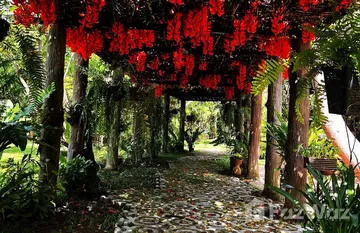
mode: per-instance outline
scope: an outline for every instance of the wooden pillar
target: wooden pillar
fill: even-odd
[[[186,101],[183,99],[181,99],[180,117],[180,123],[179,136],[179,140],[182,145],[182,150],[181,148],[182,152],[184,147],[185,129],[185,125],[186,109]]]
[[[168,147],[169,137],[168,133],[170,116],[170,96],[167,94],[165,94],[164,97],[164,116],[163,133],[163,152],[166,153],[168,152]]]
[[[276,142],[274,138],[268,132],[266,136],[267,141],[266,150],[265,175],[265,184],[272,185],[270,186],[280,187],[280,170],[275,170],[281,166],[281,158],[279,155],[278,150],[276,146]],[[282,73],[275,82],[269,85],[268,90],[268,100],[266,105],[267,109],[267,125],[279,124],[279,120],[277,114],[281,115],[282,111],[282,88],[283,78]],[[275,199],[279,199],[279,195],[276,193],[265,187],[264,190],[264,195],[270,198]]]
[[[66,43],[66,29],[64,24],[57,24],[50,26],[46,68],[47,73],[46,88],[54,84],[56,89],[44,103],[44,114],[42,120],[43,128],[41,131],[41,141],[46,144],[40,147],[40,164],[41,162],[40,179],[43,182],[48,182],[52,185],[53,189],[56,189],[57,179],[57,174],[59,167],[60,142],[63,131],[63,123],[64,117],[63,104],[64,82],[64,67]]]
[[[75,53],[75,73],[73,83],[73,99],[72,101],[73,107],[70,118],[70,122],[71,127],[70,132],[70,138],[67,158],[69,160],[78,155],[83,155],[84,149],[85,123],[83,118],[84,104],[88,82],[88,68],[89,62],[84,60],[81,55]]]
[[[258,162],[260,155],[260,141],[261,125],[261,121],[262,99],[262,94],[260,94],[252,97],[251,101],[252,103],[251,110],[251,115],[250,138],[249,150],[248,163],[248,173],[247,178],[250,179],[258,179],[259,177],[259,173]]]
[[[305,67],[299,69],[296,73],[292,72],[292,67],[290,67],[289,74],[290,94],[288,128],[288,138],[286,154],[286,163],[285,174],[286,184],[288,184],[299,190],[304,190],[304,186],[307,180],[307,171],[304,166],[304,159],[302,155],[297,152],[298,145],[302,145],[306,149],[308,144],[309,120],[310,109],[309,98],[309,90],[306,90],[306,96],[301,101],[299,109],[303,118],[303,123],[298,120],[296,112],[296,104],[298,95],[299,82],[306,77],[307,72]],[[311,44],[304,44],[301,39],[292,39],[292,47],[294,51],[299,52],[303,51],[309,48]],[[302,204],[304,204],[304,199],[300,193],[290,188],[289,192]],[[290,201],[286,200],[285,207],[293,207],[293,205]]]

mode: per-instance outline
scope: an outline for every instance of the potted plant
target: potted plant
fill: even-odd
[[[230,158],[230,167],[233,175],[239,177],[240,177],[242,173],[242,169],[241,167],[243,163],[243,159],[244,157],[243,155],[239,153],[234,153]]]

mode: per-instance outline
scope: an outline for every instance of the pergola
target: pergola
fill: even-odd
[[[250,94],[252,77],[265,68],[262,64],[264,60],[271,58],[281,61],[289,59],[292,51],[300,52],[308,48],[314,37],[310,27],[327,25],[335,18],[344,14],[347,7],[351,4],[352,0],[327,1],[323,0],[139,0],[88,0],[84,1],[62,0],[28,0],[13,0],[18,7],[15,13],[16,21],[27,26],[35,21],[35,15],[39,15],[44,25],[54,24],[50,30],[50,37],[48,69],[48,84],[55,82],[56,90],[46,104],[47,117],[44,122],[45,125],[61,128],[61,123],[63,84],[63,70],[65,43],[86,61],[94,52],[115,69],[120,67],[130,74],[133,81],[140,85],[154,85],[156,95],[167,94],[183,100],[213,101],[239,99],[238,97]],[[277,122],[275,113],[279,108],[279,87],[289,74],[290,87],[289,134],[286,175],[288,183],[299,189],[303,189],[306,178],[303,158],[295,150],[298,144],[307,145],[307,139],[309,115],[309,102],[308,97],[301,101],[301,112],[304,119],[304,123],[298,121],[295,111],[297,80],[306,76],[306,69],[300,69],[297,73],[293,73],[290,65],[290,71],[285,67],[278,79],[269,89],[269,107],[268,124]],[[249,160],[249,177],[254,179],[258,175],[257,164],[259,153],[261,105],[261,95],[252,97],[252,121]],[[55,146],[41,151],[43,157],[49,159],[48,166],[56,168],[58,161],[58,151],[54,150],[60,142],[60,132],[48,131],[44,130],[43,137],[46,142]],[[267,157],[267,184],[278,185],[279,176],[274,170],[279,160],[273,147]]]

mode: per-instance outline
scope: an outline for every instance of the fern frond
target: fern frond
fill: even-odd
[[[308,92],[311,86],[312,79],[310,78],[301,78],[303,79],[299,79],[296,87],[297,95],[296,102],[296,106],[295,110],[296,112],[297,120],[303,124],[304,124],[304,120],[303,116],[301,112],[301,106],[302,102],[306,99]]]
[[[288,66],[286,61],[284,61],[280,62],[274,59],[269,59],[271,60],[266,60],[264,64],[262,64],[260,68],[262,70],[258,71],[257,71],[256,75],[253,79],[252,84],[252,89],[251,93],[255,95],[259,94],[272,83],[275,82],[279,75],[283,72],[285,67]]]
[[[36,40],[27,30],[20,26],[17,26],[14,31],[15,39],[19,46],[21,53],[23,65],[27,74],[23,77],[29,87],[30,91],[30,102],[34,104],[37,109],[42,103],[41,101],[44,87],[45,80],[46,76],[45,67],[41,53],[37,48]]]
[[[319,127],[324,125],[327,123],[328,119],[327,117],[322,110],[323,109],[323,105],[325,98],[325,86],[322,84],[317,84],[316,86],[314,85],[315,90],[314,94],[312,114],[313,118],[313,122],[314,126]]]

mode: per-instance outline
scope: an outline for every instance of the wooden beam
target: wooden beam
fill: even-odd
[[[163,133],[163,152],[166,153],[168,152],[168,144],[169,138],[168,131],[169,127],[170,113],[169,114],[170,106],[170,96],[167,94],[165,94],[164,97],[164,116]]]
[[[258,94],[260,95],[252,96],[251,100],[252,104],[251,109],[251,115],[250,138],[249,152],[248,161],[248,173],[247,178],[250,179],[258,179],[259,177],[259,173],[258,162],[260,155],[260,143],[261,121],[262,99],[262,94]]]
[[[296,113],[298,93],[301,80],[306,78],[307,72],[305,67],[301,68],[296,72],[292,72],[293,66],[289,70],[290,97],[289,106],[288,133],[288,138],[286,154],[286,162],[287,162],[285,170],[286,184],[288,184],[299,190],[304,190],[304,186],[307,180],[307,171],[304,166],[304,157],[297,151],[298,145],[302,145],[306,149],[308,145],[309,119],[310,111],[309,94],[309,90],[306,90],[305,98],[301,100],[299,108],[303,119],[303,123],[299,121]],[[293,39],[292,44],[293,50],[297,52],[301,52],[311,47],[310,44],[304,44],[301,39]],[[304,198],[300,193],[293,189],[289,189],[288,192],[300,202],[300,204],[304,204]],[[286,199],[285,206],[289,208],[294,207],[293,203],[287,200]]]
[[[186,109],[186,102],[183,98],[181,101],[180,114],[180,123],[179,136],[179,140],[182,145],[182,151],[184,146],[185,132],[185,125]]]
[[[267,143],[266,148],[265,176],[265,184],[272,185],[270,186],[280,187],[280,170],[275,170],[281,166],[281,158],[279,155],[275,140],[270,133],[266,133],[266,139]],[[277,80],[273,83],[269,85],[268,90],[268,98],[266,106],[267,108],[267,125],[279,124],[279,120],[277,114],[281,115],[282,111],[282,90],[283,76],[284,75],[280,74]],[[279,199],[279,195],[276,193],[265,187],[263,192],[265,196],[274,199]]]
[[[60,146],[60,142],[63,131],[64,112],[63,107],[64,81],[64,70],[66,41],[66,27],[62,24],[55,24],[50,27],[46,69],[47,73],[46,88],[54,84],[56,89],[44,103],[44,112],[42,120],[43,128],[41,131],[41,141],[46,144],[40,146],[40,163],[42,164],[40,172],[40,181],[51,184],[53,189],[56,190],[57,178],[57,174],[59,167]]]

